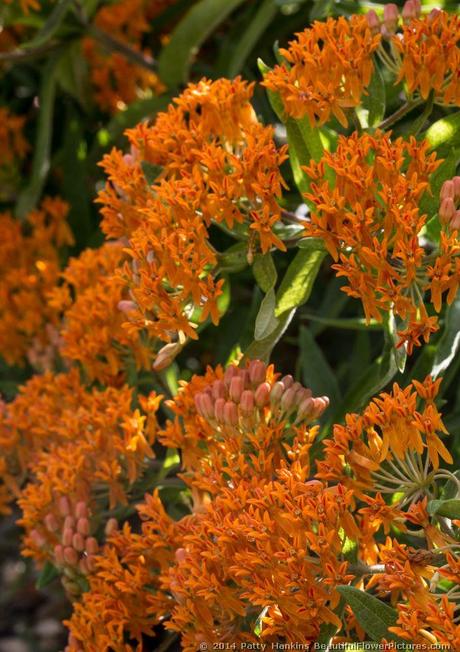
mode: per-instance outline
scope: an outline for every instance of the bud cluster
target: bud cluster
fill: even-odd
[[[460,176],[456,176],[451,179],[444,182],[441,189],[440,196],[439,218],[442,224],[453,230],[456,230],[460,228]]]
[[[384,38],[389,38],[396,33],[398,26],[400,17],[398,5],[391,3],[384,5],[383,20],[378,17],[377,13],[373,10],[368,11],[366,15],[369,26],[374,34],[381,33]],[[407,23],[416,18],[419,18],[421,14],[421,4],[420,0],[407,0],[402,9],[401,15],[404,23]]]
[[[99,552],[100,548],[98,541],[91,533],[90,513],[86,502],[81,500],[74,504],[65,496],[61,496],[57,502],[57,513],[51,511],[47,513],[44,519],[45,532],[40,532],[37,528],[31,531],[30,536],[35,545],[50,555],[55,565],[62,573],[62,582],[69,596],[74,599],[80,595],[82,590],[81,579],[95,570],[95,555]],[[110,518],[107,523],[105,529],[105,535],[109,535],[119,527],[115,518]]]
[[[327,397],[314,398],[310,389],[305,388],[290,375],[284,376],[281,380],[271,379],[266,364],[259,360],[252,360],[245,370],[233,365],[227,368],[222,379],[215,381],[195,396],[195,404],[198,414],[215,426],[246,429],[253,427],[262,421],[276,421],[291,420],[296,423],[313,421],[327,408],[329,401]]]

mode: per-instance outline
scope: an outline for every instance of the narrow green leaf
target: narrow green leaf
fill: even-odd
[[[41,46],[53,37],[61,25],[66,15],[69,8],[73,4],[74,0],[58,0],[43,26],[30,41],[29,41],[21,46],[27,48]]]
[[[338,405],[342,401],[340,390],[334,374],[330,366],[320,348],[309,330],[301,326],[299,333],[299,349],[302,378],[304,385],[312,389],[314,395],[328,396],[332,405]]]
[[[280,315],[286,311],[304,304],[308,299],[311,293],[314,283],[322,262],[326,254],[323,250],[302,250],[298,251],[295,257],[289,266],[278,290],[277,295],[277,304],[275,312],[276,317]]]
[[[443,374],[457,356],[460,344],[460,290],[453,303],[447,308],[445,321],[444,332],[438,343],[431,372],[431,375],[435,378]]]
[[[430,183],[431,193],[427,190],[424,194],[420,202],[420,212],[425,213],[430,217],[438,212],[440,201],[439,195],[444,181],[452,178],[456,173],[457,167],[460,162],[460,147],[452,150],[435,172],[430,176]]]
[[[456,112],[440,119],[431,125],[421,136],[429,142],[432,149],[437,149],[443,146],[447,145],[451,146],[460,145],[460,112]]]
[[[55,578],[59,577],[60,574],[57,568],[50,561],[46,561],[37,579],[36,588],[40,590],[44,588],[52,582]]]
[[[40,197],[50,166],[50,155],[56,86],[56,73],[59,57],[57,56],[49,59],[43,70],[39,96],[40,108],[37,124],[32,168],[29,183],[19,196],[16,207],[16,215],[20,218],[24,218],[36,205]]]
[[[265,254],[257,254],[255,257],[254,262],[252,267],[254,276],[261,290],[266,293],[275,286],[277,279],[277,271],[272,256],[269,252]]]
[[[267,337],[258,341],[253,341],[245,351],[244,354],[243,361],[250,359],[259,359],[268,362],[273,349],[289,325],[295,313],[295,309],[288,310],[278,317],[278,324],[274,331]]]
[[[187,82],[192,59],[202,44],[218,25],[223,22],[232,11],[242,4],[244,0],[200,0],[186,14],[173,31],[169,42],[162,51],[158,61],[159,74],[164,83],[171,88]]]
[[[435,500],[429,501],[427,506],[427,510],[430,515],[436,515],[446,517],[450,519],[460,519],[460,499],[449,499],[447,500]]]
[[[374,71],[368,89],[368,95],[364,96],[363,105],[368,111],[368,127],[376,127],[384,118],[386,105],[386,99],[385,84],[379,66],[374,62]]]
[[[389,639],[404,642],[400,638],[389,632],[388,628],[396,625],[397,619],[397,611],[379,599],[369,594],[354,587],[342,585],[336,588],[351,608],[358,621],[361,626],[372,640],[379,642],[383,639]]]
[[[274,314],[276,302],[276,297],[274,289],[272,287],[267,293],[262,301],[258,314],[256,318],[254,336],[257,341],[262,340],[270,335],[275,330],[278,325],[278,321]]]
[[[273,0],[265,0],[261,5],[257,12],[252,19],[238,42],[234,44],[233,51],[233,55],[230,60],[227,71],[229,77],[232,78],[240,72],[246,60],[263,33],[278,12],[278,8]]]
[[[311,127],[309,119],[305,117],[306,118],[295,120],[296,123],[309,153],[309,158],[319,162],[323,154],[324,150],[319,127]]]
[[[399,337],[397,331],[397,324],[393,313],[391,310],[384,321],[384,323],[387,335],[394,348],[394,359],[399,371],[403,373],[405,368],[407,357],[407,352],[405,347],[398,347]]]

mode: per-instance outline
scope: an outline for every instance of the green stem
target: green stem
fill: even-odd
[[[109,51],[115,51],[120,53],[132,62],[151,71],[156,71],[156,64],[153,58],[146,56],[140,52],[132,48],[124,42],[120,41],[94,25],[87,25],[87,34],[99,42],[103,47]]]
[[[368,324],[365,319],[336,319],[323,317],[309,313],[304,312],[301,316],[304,320],[314,321],[329,326],[342,329],[355,330],[384,330],[384,325],[372,319]]]
[[[378,129],[387,129],[392,126],[402,118],[409,113],[418,106],[423,103],[423,99],[419,98],[418,100],[408,101],[404,104],[395,112],[391,115],[385,119],[378,125]]]

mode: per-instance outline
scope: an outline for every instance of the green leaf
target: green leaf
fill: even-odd
[[[330,366],[320,348],[309,330],[305,327],[301,327],[299,333],[299,350],[302,378],[304,385],[310,388],[314,395],[324,396],[328,396],[332,405],[338,405],[342,401],[340,390],[334,374]]]
[[[229,62],[227,70],[228,77],[232,78],[240,72],[246,60],[256,44],[260,37],[278,12],[278,8],[273,0],[265,0],[261,5],[257,12],[249,23],[238,42],[233,45],[233,54]]]
[[[57,72],[57,82],[63,90],[74,98],[86,112],[91,111],[92,97],[91,88],[89,80],[89,68],[88,63],[81,50],[81,41],[72,41],[66,47],[59,61]]]
[[[277,295],[277,304],[275,312],[276,317],[280,315],[286,311],[304,304],[310,296],[314,283],[322,262],[326,254],[324,250],[316,250],[300,249],[289,266],[278,290]]]
[[[255,332],[254,334],[255,340],[260,341],[267,337],[275,330],[278,325],[278,321],[275,315],[276,296],[273,287],[267,293],[262,301],[255,323]]]
[[[387,335],[394,348],[394,359],[399,370],[402,374],[405,368],[407,357],[407,352],[404,346],[398,348],[399,337],[397,331],[396,321],[392,310],[387,315],[386,319],[384,320],[385,328]]]
[[[384,118],[386,105],[386,99],[385,84],[379,66],[374,62],[374,70],[368,89],[368,95],[364,96],[363,103],[364,108],[368,109],[368,127],[376,127]]]
[[[52,582],[55,578],[59,577],[60,574],[57,568],[50,561],[46,561],[38,577],[36,584],[36,588],[40,590],[44,588]]]
[[[48,61],[43,70],[39,95],[40,108],[36,130],[36,136],[30,181],[26,187],[19,196],[16,207],[16,215],[22,219],[35,207],[39,200],[50,166],[50,157],[56,85],[56,73],[59,57],[52,57]]]
[[[460,499],[449,499],[447,500],[433,500],[428,502],[427,509],[428,513],[433,516],[435,515],[440,516],[446,517],[453,520],[456,519],[460,519]]]
[[[443,333],[438,343],[431,372],[431,375],[436,378],[445,372],[457,356],[460,344],[460,290],[454,301],[446,310],[445,324]]]
[[[277,279],[277,271],[272,256],[269,252],[265,254],[256,254],[252,268],[254,276],[260,288],[266,293],[275,286]]]
[[[244,2],[242,0],[200,0],[190,10],[179,23],[173,31],[169,42],[162,51],[158,61],[158,69],[160,77],[167,86],[171,88],[178,86],[182,83],[187,82],[192,59],[202,44],[218,25],[222,23],[231,12]]]
[[[337,587],[338,592],[343,596],[347,603],[351,608],[359,623],[372,640],[379,642],[383,639],[388,639],[403,642],[400,638],[388,631],[388,628],[396,625],[397,619],[397,611],[382,601],[371,595],[354,587],[342,585]]]
[[[146,161],[142,161],[141,166],[146,180],[149,185],[153,185],[163,168],[158,165],[152,164]]]
[[[278,317],[278,324],[274,331],[268,336],[261,340],[252,342],[244,353],[243,361],[253,359],[259,359],[268,362],[273,349],[289,325],[295,313],[295,309],[288,310]]]
[[[231,246],[223,252],[218,254],[219,268],[219,272],[237,272],[246,268],[248,264],[247,259],[247,241],[243,242],[239,242]]]
[[[432,149],[438,149],[444,146],[448,145],[452,147],[456,145],[460,145],[460,112],[456,112],[440,119],[431,125],[421,136],[429,142]]]
[[[324,149],[319,128],[311,126],[309,119],[306,117],[302,119],[299,119],[295,121],[309,153],[309,158],[319,162],[323,154]]]
[[[53,37],[61,25],[66,15],[69,8],[73,4],[74,0],[58,0],[57,4],[54,7],[43,26],[30,41],[29,41],[21,46],[27,48],[41,46]]]
[[[444,181],[452,178],[456,173],[457,167],[460,161],[460,148],[456,148],[451,151],[435,172],[431,175],[430,180],[431,194],[428,189],[424,194],[420,202],[420,212],[425,213],[430,217],[438,212],[440,201],[439,195]]]

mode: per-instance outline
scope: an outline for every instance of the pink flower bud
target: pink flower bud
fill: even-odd
[[[308,398],[312,397],[312,393],[310,389],[302,387],[297,393],[296,396],[296,401],[299,406],[300,406],[302,402],[306,400]]]
[[[250,390],[245,390],[242,394],[240,402],[240,409],[243,416],[247,417],[251,416],[254,410],[254,393]]]
[[[266,406],[271,398],[271,388],[269,382],[262,382],[257,388],[254,395],[255,402],[256,406],[260,408]]]
[[[73,530],[75,526],[75,518],[71,515],[69,515],[65,517],[63,529],[69,529]]]
[[[413,19],[418,17],[421,12],[421,8],[419,0],[407,0],[404,5],[402,11],[402,15],[404,22],[409,22]]]
[[[244,379],[240,376],[236,376],[231,379],[229,390],[229,395],[231,400],[238,403],[240,399],[241,395],[244,390]]]
[[[64,546],[72,546],[73,535],[74,533],[72,529],[70,528],[65,528],[62,535],[62,542]]]
[[[198,413],[203,417],[207,419],[212,419],[214,415],[214,410],[212,400],[208,393],[203,392],[196,395],[195,398],[195,403]]]
[[[296,388],[291,387],[285,391],[281,399],[281,406],[284,411],[289,412],[294,406],[295,402]]]
[[[457,210],[454,216],[451,220],[450,225],[451,229],[456,230],[460,230],[460,210]]]
[[[299,407],[297,415],[297,421],[307,420],[311,417],[314,412],[314,400],[310,397],[306,397],[302,402]]]
[[[65,496],[61,496],[58,501],[58,509],[60,513],[62,516],[66,516],[70,514],[70,504],[68,498]]]
[[[454,197],[455,201],[456,201],[460,200],[460,176],[455,176],[452,180],[452,181],[454,185]]]
[[[238,410],[236,404],[231,401],[226,401],[224,408],[224,420],[226,424],[230,426],[234,426],[238,424]]]
[[[450,221],[454,218],[455,214],[455,205],[453,199],[448,197],[442,200],[439,210],[439,218],[441,222],[446,225],[450,223]]]
[[[389,33],[394,33],[397,28],[399,17],[399,12],[398,8],[396,4],[391,3],[384,6],[384,12],[383,17],[384,25]]]
[[[446,180],[441,187],[440,196],[441,201],[445,199],[450,198],[454,199],[455,197],[455,188],[454,181],[452,180]]]
[[[78,565],[78,567],[81,573],[85,575],[87,575],[89,572],[88,563],[87,558],[83,557],[79,560]]]
[[[285,391],[285,387],[283,383],[278,381],[279,382],[274,383],[270,393],[270,402],[273,404],[277,404],[280,400]]]
[[[70,565],[76,565],[78,562],[78,555],[76,550],[72,547],[69,546],[64,548],[63,554],[65,562]]]
[[[220,380],[218,380],[213,383],[212,388],[212,395],[214,399],[215,400],[219,398],[225,398],[226,396],[226,388],[224,382]]]
[[[220,398],[215,401],[214,408],[214,413],[215,419],[219,422],[223,422],[224,420],[224,410],[225,404],[226,402],[224,398]]]
[[[86,543],[85,545],[87,554],[90,555],[95,554],[97,553],[99,549],[99,545],[97,541],[94,537],[90,537],[86,539]]]
[[[48,514],[47,514],[44,520],[46,528],[51,532],[56,532],[59,528],[59,524],[54,514],[50,513]]]
[[[233,377],[239,374],[239,371],[237,367],[233,365],[230,365],[226,370],[224,374],[224,382],[227,387],[229,386],[231,381]]]
[[[87,505],[85,501],[79,501],[76,506],[75,511],[75,515],[77,519],[79,518],[88,517],[88,510]]]
[[[265,363],[259,360],[254,360],[250,362],[248,369],[249,373],[249,377],[252,384],[257,385],[265,381],[266,375],[266,367]]]
[[[178,563],[179,563],[183,562],[186,558],[186,550],[183,548],[178,548],[175,553],[175,556]]]
[[[94,572],[96,567],[95,559],[94,555],[89,555],[86,559],[88,571],[88,573]]]
[[[62,545],[61,544],[57,544],[54,548],[54,556],[56,564],[61,565],[64,563],[64,549]]]
[[[87,536],[89,534],[90,528],[90,524],[88,519],[86,518],[80,518],[77,523],[77,532],[83,535],[83,536]]]
[[[378,16],[374,10],[369,10],[366,15],[367,22],[371,31],[374,35],[379,33],[380,31],[380,20]]]
[[[289,389],[294,383],[294,379],[293,379],[292,375],[287,375],[283,377],[280,382],[282,383],[285,389]]]
[[[118,524],[117,519],[116,519],[112,517],[107,522],[105,528],[105,534],[106,536],[110,536],[110,535],[118,530]]]
[[[314,403],[314,418],[316,418],[320,416],[326,409],[329,405],[330,402],[328,397],[324,396],[313,399]]]
[[[175,358],[182,349],[182,345],[179,343],[171,343],[166,345],[159,351],[153,364],[153,371],[159,371],[167,367],[173,362]]]
[[[77,552],[82,552],[85,548],[85,540],[81,534],[77,532],[73,535],[72,540],[72,544],[75,550],[79,551]]]
[[[34,529],[30,532],[30,536],[35,545],[40,548],[46,545],[46,539],[38,530]]]
[[[137,306],[135,302],[128,300],[122,300],[118,302],[117,306],[118,310],[126,314],[127,313],[131,312],[137,309]]]

